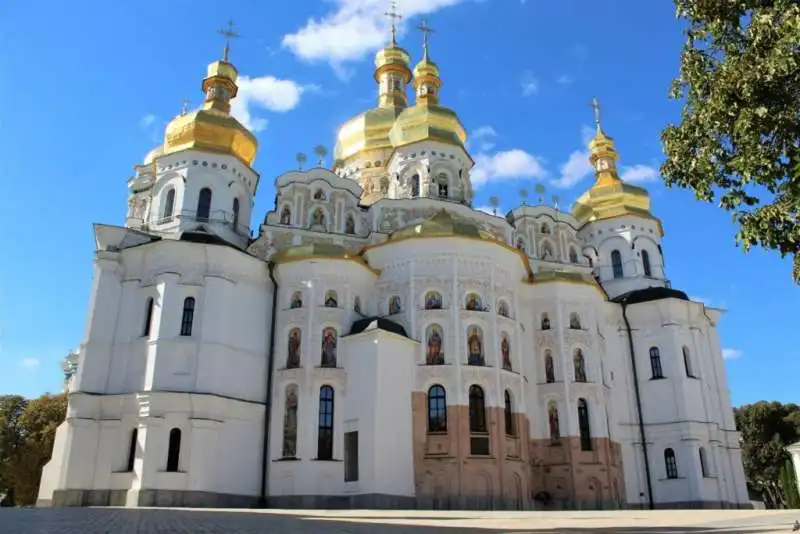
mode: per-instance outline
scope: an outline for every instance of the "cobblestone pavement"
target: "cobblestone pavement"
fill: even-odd
[[[795,520],[800,520],[800,511],[713,511],[525,512],[350,511],[224,510],[84,508],[65,509],[0,509],[0,534],[83,534],[182,533],[215,534],[261,533],[398,534],[414,533],[429,534],[462,534],[629,533],[669,533],[789,533]]]

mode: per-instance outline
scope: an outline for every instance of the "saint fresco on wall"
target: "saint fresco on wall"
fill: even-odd
[[[286,368],[290,369],[299,367],[300,363],[301,331],[296,328],[291,330],[288,339],[288,347]]]
[[[574,362],[575,382],[586,382],[586,378],[585,365],[584,358],[581,349],[576,349],[574,353]]]
[[[280,220],[280,224],[286,225],[290,225],[291,223],[291,212],[289,207],[288,206],[284,206],[281,211]]]
[[[506,336],[504,335],[501,341],[501,349],[502,363],[503,369],[508,370],[512,370],[512,366],[510,356],[510,344]]]
[[[470,293],[467,297],[465,308],[472,311],[478,311],[482,310],[482,305],[480,297],[474,293]]]
[[[548,350],[545,356],[545,367],[546,383],[555,383],[554,366],[554,362],[552,356]]]
[[[297,385],[289,385],[286,390],[285,403],[285,409],[283,431],[283,439],[282,456],[285,458],[292,458],[296,457],[297,447],[297,410],[298,406]]]
[[[429,365],[440,365],[444,364],[444,357],[442,351],[443,337],[441,328],[437,325],[431,325],[428,329],[427,342],[426,363]]]
[[[555,401],[551,401],[548,406],[548,415],[550,435],[551,440],[555,442],[560,440],[559,418],[558,414],[558,410]]]
[[[332,328],[327,328],[323,331],[322,340],[321,367],[336,367],[336,362],[337,336],[336,331]]]
[[[467,341],[468,351],[468,365],[484,365],[483,342],[481,329],[475,326],[471,326],[468,331]]]
[[[426,296],[425,305],[425,309],[442,309],[442,298],[441,294],[435,291],[430,291]]]

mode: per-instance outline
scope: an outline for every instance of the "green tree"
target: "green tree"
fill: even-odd
[[[747,250],[756,245],[794,257],[793,278],[800,284],[800,114],[797,109],[800,98],[800,4],[795,0],[675,0],[678,17],[686,23],[686,41],[681,56],[680,77],[673,83],[671,97],[685,100],[680,125],[669,125],[661,135],[667,159],[660,169],[667,186],[675,185],[692,190],[699,199],[711,202],[718,196],[720,206],[731,213],[739,226],[737,241]]]
[[[55,395],[46,394],[30,401],[18,396],[0,397],[0,492],[7,493],[7,504],[29,505],[35,503],[42,469],[51,457],[56,429],[64,420],[66,415],[67,399],[65,394]]]
[[[750,487],[762,493],[768,506],[778,507],[786,501],[783,494],[781,482],[781,471],[789,457],[784,447],[800,440],[800,428],[797,424],[797,419],[800,415],[800,407],[794,404],[761,401],[754,404],[742,406],[734,410],[736,425],[742,436],[741,448],[745,474]]]
[[[20,420],[28,401],[21,396],[11,395],[0,396],[0,494],[6,494],[6,498],[2,501],[6,505],[13,505],[15,501],[13,469],[14,460],[18,455],[22,443],[20,425]]]
[[[798,494],[797,481],[793,464],[791,460],[787,460],[781,470],[780,476],[781,486],[785,501],[786,507],[792,509],[796,509],[800,508],[800,494]]]

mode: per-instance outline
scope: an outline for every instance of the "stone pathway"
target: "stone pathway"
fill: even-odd
[[[342,511],[163,509],[71,508],[67,509],[0,509],[0,534],[86,534],[181,533],[214,534],[264,533],[395,534],[419,533],[424,534],[507,534],[660,533],[789,533],[795,520],[800,520],[800,511],[692,511],[552,512],[449,512],[427,511]]]

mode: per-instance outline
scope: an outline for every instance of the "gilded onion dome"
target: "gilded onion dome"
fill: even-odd
[[[422,237],[463,237],[498,242],[497,238],[489,232],[481,229],[476,223],[463,219],[456,219],[443,208],[437,214],[422,222],[399,229],[389,236],[389,241],[397,241],[411,238]]]
[[[205,94],[204,102],[201,108],[188,112],[183,112],[167,125],[161,153],[165,155],[188,149],[198,149],[233,155],[249,166],[253,164],[257,150],[257,141],[254,135],[236,119],[230,115],[230,101],[237,96],[238,88],[236,84],[238,76],[237,70],[227,59],[227,46],[225,58],[211,63],[207,69],[207,75],[202,83],[202,89]]]
[[[423,59],[415,66],[413,83],[416,97],[415,105],[404,110],[398,117],[389,134],[393,146],[398,147],[428,140],[434,140],[463,147],[467,139],[467,134],[456,113],[449,109],[439,105],[439,91],[442,85],[439,67],[429,58],[428,47],[428,33],[432,30],[423,23],[419,28],[425,34]]]
[[[379,86],[378,106],[362,113],[345,122],[339,130],[334,151],[334,159],[338,162],[346,160],[365,151],[386,148],[390,148],[389,131],[400,113],[407,105],[406,87],[411,79],[410,57],[407,51],[397,45],[393,37],[391,44],[378,51],[375,57],[375,68],[374,77]]]
[[[577,200],[572,210],[573,215],[583,224],[594,221],[629,215],[633,215],[658,221],[650,212],[650,199],[646,189],[623,182],[619,176],[616,163],[619,158],[613,138],[607,135],[600,126],[599,115],[599,104],[594,100],[595,112],[596,133],[589,143],[590,155],[589,159],[595,170],[596,180],[592,187]]]

